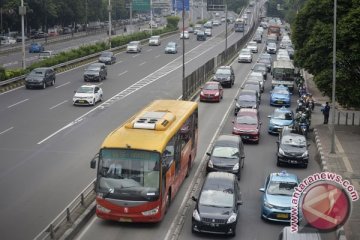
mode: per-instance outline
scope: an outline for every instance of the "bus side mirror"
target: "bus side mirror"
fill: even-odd
[[[96,167],[96,160],[100,159],[99,158],[99,153],[97,153],[91,161],[90,163],[90,167],[93,169],[97,168]]]

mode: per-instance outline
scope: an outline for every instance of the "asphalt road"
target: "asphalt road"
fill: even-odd
[[[71,102],[74,90],[84,83],[82,77],[85,66],[57,75],[55,86],[40,90],[27,90],[23,87],[4,93],[0,95],[0,150],[2,157],[2,166],[0,170],[0,189],[3,195],[0,201],[0,210],[3,216],[0,221],[0,231],[3,239],[31,239],[39,232],[95,178],[95,172],[89,168],[90,160],[96,152],[105,136],[116,127],[153,99],[166,98],[177,99],[181,94],[181,47],[178,54],[170,55],[164,53],[165,44],[170,40],[176,41],[180,44],[179,35],[164,38],[161,47],[152,47],[144,46],[141,54],[131,54],[121,53],[117,55],[117,64],[108,67],[108,79],[100,84],[104,91],[104,102],[95,107],[74,107]],[[208,60],[224,50],[224,38],[215,36],[221,32],[224,25],[214,29],[212,38],[204,42],[197,42],[193,36],[186,43],[186,73],[188,74]],[[232,34],[228,39],[229,45],[240,38],[240,34]],[[172,208],[173,214],[176,214],[176,208]],[[181,200],[180,192],[177,199]]]

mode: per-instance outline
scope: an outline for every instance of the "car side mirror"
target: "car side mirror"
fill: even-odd
[[[193,196],[190,198],[195,202],[197,202],[197,198]]]
[[[93,159],[92,159],[90,163],[90,167],[93,169],[95,169],[96,165],[96,160],[99,159],[99,153],[95,155]]]
[[[206,155],[211,156],[211,153],[207,152]]]
[[[264,188],[260,188],[259,191],[261,192],[265,192],[265,189]]]
[[[307,144],[308,148],[311,144],[309,143]]]
[[[271,118],[271,115],[268,115],[268,118]]]
[[[237,201],[237,205],[242,205],[243,203],[243,201],[239,200]]]
[[[259,125],[262,125],[262,122],[260,120]]]
[[[235,98],[234,101],[237,101],[239,99]]]

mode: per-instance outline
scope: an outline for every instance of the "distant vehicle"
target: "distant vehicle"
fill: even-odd
[[[127,53],[137,53],[141,52],[141,42],[139,41],[132,41],[128,43],[127,46]]]
[[[259,107],[259,100],[258,92],[254,90],[248,90],[242,89],[239,94],[235,99],[236,103],[235,101],[234,115],[236,116],[240,109],[243,108],[247,108],[258,109]]]
[[[16,44],[17,41],[15,41],[17,40],[11,37],[3,36],[1,38],[1,45],[9,45]]]
[[[221,25],[221,21],[217,20],[213,20],[213,26],[220,26]]]
[[[38,43],[34,42],[36,43],[31,43],[29,49],[29,53],[39,53],[44,51],[45,50],[43,45],[39,43]]]
[[[55,84],[56,74],[56,73],[53,68],[50,68],[44,67],[42,68],[36,68],[34,69],[26,76],[25,81],[25,85],[27,89],[32,88],[40,88],[44,89],[48,86],[52,86]]]
[[[288,52],[288,56],[289,54],[290,59],[293,59],[295,50],[294,49],[292,46],[287,46],[286,49]]]
[[[99,56],[99,60],[97,60],[101,63],[108,64],[110,65],[116,62],[116,58],[113,52],[107,51],[100,54],[102,55]]]
[[[208,21],[204,24],[204,28],[212,28],[213,27],[213,23],[210,19],[210,21]]]
[[[158,28],[158,23],[153,20],[154,21],[150,21],[149,23],[149,27],[152,28]]]
[[[293,191],[294,193],[294,188],[298,186],[299,182],[298,177],[294,174],[288,173],[285,171],[278,173],[272,173],[266,178],[265,183],[263,187],[258,190],[263,193],[262,199],[261,214],[261,218],[272,221],[290,223],[291,211],[292,202],[291,204],[292,197]]]
[[[215,101],[216,102],[220,102],[223,97],[223,89],[220,83],[218,82],[212,81],[208,81],[210,82],[205,83],[203,87],[201,88],[200,97],[200,101],[207,101],[211,102]]]
[[[291,60],[278,60],[273,62],[272,71],[272,77],[273,75],[272,82],[272,87],[273,87],[277,85],[283,85],[289,88],[290,92],[293,92],[295,83],[295,68]]]
[[[211,152],[206,153],[209,157],[206,170],[208,172],[212,172],[216,171],[220,172],[227,172],[235,174],[240,181],[241,175],[241,170],[244,166],[245,155],[243,143],[239,135],[220,135],[216,140],[212,149]]]
[[[272,42],[268,43],[267,44],[266,49],[267,53],[272,54],[276,54],[277,48],[277,47],[275,43],[270,43]]]
[[[236,236],[236,227],[239,217],[239,205],[242,205],[240,188],[238,182],[233,174],[222,172],[214,172],[208,174],[206,177],[198,198],[192,196],[192,200],[196,202],[196,204],[192,216],[192,232],[201,232],[219,234],[223,234],[232,236]]]
[[[207,36],[204,31],[199,30],[197,33],[197,41],[205,41],[207,37]]]
[[[291,95],[288,88],[282,85],[277,85],[279,86],[275,86],[271,92],[270,101],[270,105],[273,106],[283,106],[290,107],[291,103]]]
[[[237,32],[244,32],[245,24],[245,19],[241,18],[237,18],[235,21],[234,27],[234,31]]]
[[[194,29],[194,34],[197,35],[197,32],[202,30],[202,25],[200,24],[195,24]]]
[[[151,36],[149,39],[149,46],[157,46],[161,45],[161,41],[160,36],[156,35],[157,36]]]
[[[271,70],[272,64],[272,59],[270,54],[261,54],[257,62],[260,63],[265,64],[268,72],[272,71]]]
[[[275,34],[277,38],[277,40],[279,40],[281,35],[280,26],[276,24],[270,24],[267,29],[268,29],[268,33],[267,33],[268,35],[273,34]]]
[[[180,39],[184,39],[182,38],[186,39],[189,39],[189,32],[187,31],[181,31],[180,34]]]
[[[269,122],[268,133],[273,134],[279,134],[285,126],[290,126],[294,124],[294,115],[292,110],[283,106],[284,107],[279,108],[276,108],[272,114],[267,117],[270,118]]]
[[[246,46],[247,48],[251,50],[252,53],[257,53],[258,51],[258,47],[256,42],[254,41],[250,41]]]
[[[41,60],[50,58],[56,56],[56,54],[52,51],[47,50],[49,51],[44,51],[39,53],[39,59],[41,59]]]
[[[255,33],[253,38],[253,42],[254,41],[258,43],[262,43],[262,35],[259,33]]]
[[[259,113],[257,109],[254,109],[242,108],[237,114],[233,122],[233,128],[232,133],[240,136],[245,143],[247,141],[252,142],[259,143],[260,137],[260,131],[261,123],[259,117]]]
[[[37,39],[44,38],[48,37],[48,34],[44,32],[37,32],[34,34],[34,38]]]
[[[238,57],[238,62],[241,63],[239,62],[244,62],[251,63],[252,61],[252,53],[250,49],[245,48],[241,50]]]
[[[254,80],[259,82],[261,87],[261,92],[264,92],[264,89],[265,85],[262,73],[251,71],[249,75],[247,76],[246,80]]]
[[[104,63],[94,63],[92,64],[91,64],[85,69],[84,74],[84,81],[97,81],[99,82],[106,79],[107,75],[107,69]]]
[[[267,78],[267,67],[264,63],[260,63],[258,62],[253,66],[252,71],[254,72],[258,72],[262,73],[264,80],[268,79]]]
[[[278,240],[321,240],[321,236],[319,233],[315,232],[292,232],[291,227],[289,226],[287,226],[283,228],[278,237]]]
[[[228,65],[229,66],[220,66],[217,68],[213,78],[213,81],[219,82],[222,86],[226,86],[230,88],[234,85],[235,79],[235,75],[232,66]]]
[[[171,53],[176,54],[178,51],[178,47],[176,42],[169,42],[165,48],[165,53]]]
[[[99,86],[95,85],[82,85],[82,86],[78,88],[75,92],[73,99],[73,105],[91,105],[95,106],[96,102],[101,102],[103,98],[103,91]]]
[[[22,36],[18,36],[17,38],[16,36],[16,42],[22,42]],[[30,39],[26,36],[24,36],[24,40],[27,41]]]
[[[207,28],[206,30],[205,28],[205,34],[209,37],[213,36],[212,35],[212,29],[211,28]]]
[[[188,27],[187,29],[188,33],[194,33],[194,28],[192,27]]]

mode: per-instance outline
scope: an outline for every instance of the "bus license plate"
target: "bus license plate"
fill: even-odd
[[[119,222],[132,222],[132,219],[130,218],[121,218],[120,217]]]

